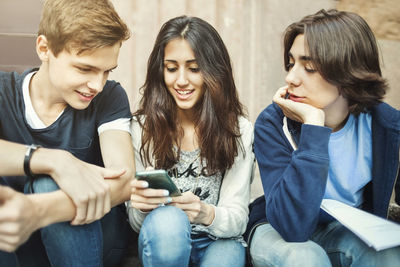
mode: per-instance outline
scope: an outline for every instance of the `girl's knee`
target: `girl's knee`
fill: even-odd
[[[191,230],[190,223],[186,214],[181,209],[171,206],[163,206],[154,210],[149,214],[147,216],[142,225],[139,235],[139,256],[144,265],[151,265],[155,266],[159,265],[170,266],[178,266],[177,263],[179,263],[187,266],[189,260],[191,248],[191,239],[190,234]]]
[[[140,239],[145,239],[149,241],[155,239],[156,239],[162,242],[169,240],[176,242],[182,241],[186,242],[185,240],[190,238],[191,228],[189,220],[187,216],[181,209],[171,206],[164,206],[157,208],[148,214],[142,225],[140,232]]]
[[[245,266],[245,247],[239,242],[235,240],[225,239],[220,239],[211,243],[207,249],[201,261],[201,266]]]
[[[171,206],[163,206],[155,209],[151,212],[147,216],[143,223],[142,228],[143,229],[151,228],[151,231],[156,232],[159,234],[177,234],[183,231],[186,232],[189,228],[189,235],[190,233],[190,224],[189,220],[187,216],[181,209]]]

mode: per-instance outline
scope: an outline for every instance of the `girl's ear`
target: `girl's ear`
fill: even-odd
[[[39,35],[36,40],[36,51],[40,60],[43,62],[44,62],[48,61],[50,50],[49,50],[47,38],[43,35]]]

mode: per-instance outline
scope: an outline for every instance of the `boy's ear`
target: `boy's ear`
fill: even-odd
[[[48,61],[50,50],[48,46],[48,42],[46,37],[43,35],[39,35],[36,40],[36,51],[40,60],[43,62]]]

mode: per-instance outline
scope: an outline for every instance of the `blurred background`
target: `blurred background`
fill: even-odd
[[[232,60],[236,83],[241,101],[247,108],[249,119],[254,123],[257,116],[271,101],[273,93],[284,84],[285,71],[283,67],[282,44],[282,33],[289,24],[321,9],[335,8],[355,12],[364,17],[374,31],[380,47],[383,70],[383,76],[388,79],[390,88],[385,100],[398,109],[400,108],[400,0],[238,0],[112,0],[113,4],[132,32],[132,37],[122,45],[118,67],[109,78],[119,81],[127,91],[133,112],[136,108],[140,99],[140,88],[144,82],[148,57],[152,48],[157,34],[162,24],[171,18],[182,15],[197,16],[207,21],[215,27],[226,44]],[[29,67],[40,65],[35,52],[35,39],[41,12],[42,0],[0,0],[0,70],[15,70],[20,72]],[[253,197],[262,193],[257,174],[252,193]]]

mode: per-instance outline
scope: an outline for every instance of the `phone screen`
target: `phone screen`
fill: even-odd
[[[172,196],[180,196],[181,194],[180,190],[177,187],[168,174],[167,171],[163,170],[148,170],[150,171],[146,171],[136,172],[136,178],[140,180],[144,180],[148,182],[149,183],[149,187],[155,189],[165,189],[169,191],[171,197]]]

